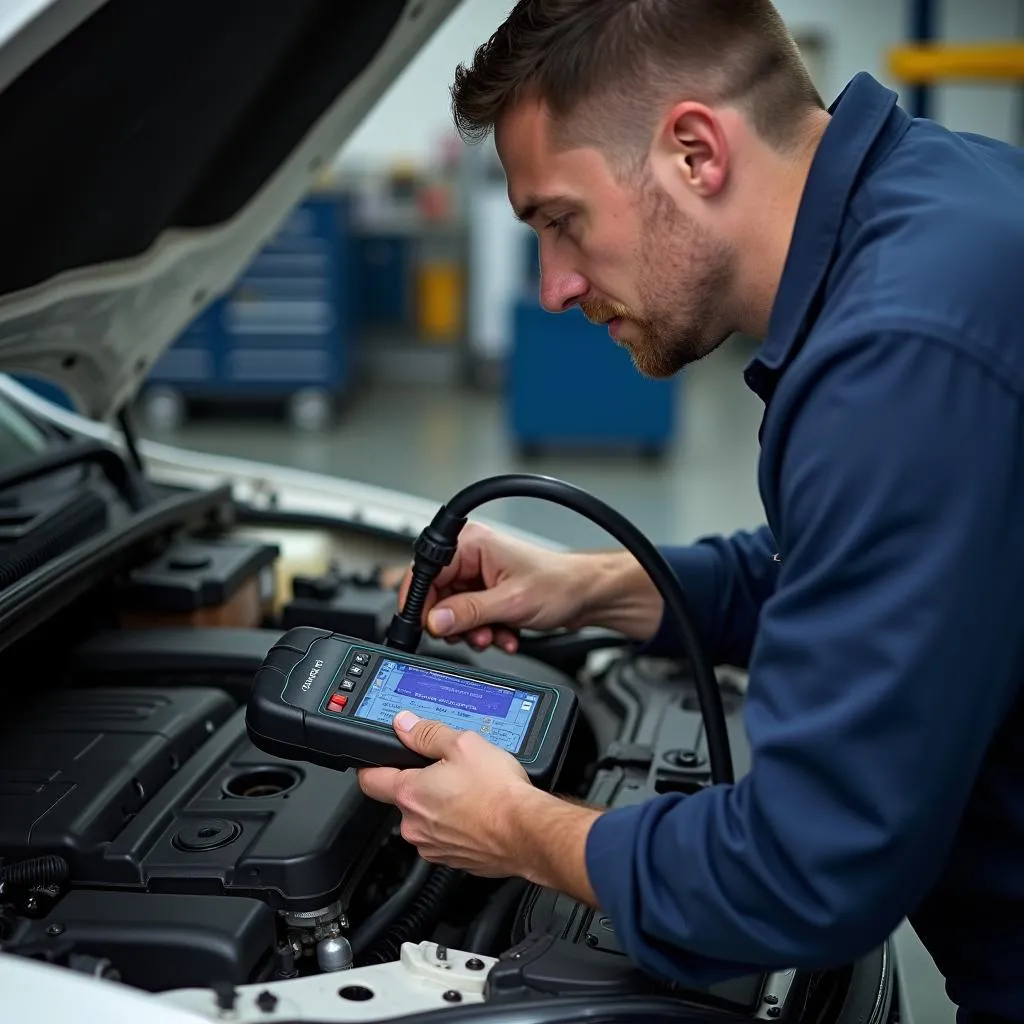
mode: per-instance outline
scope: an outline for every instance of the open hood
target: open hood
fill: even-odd
[[[134,396],[155,361],[203,307],[231,286],[379,98],[460,0],[64,0],[2,0],[0,12],[0,371],[33,373],[55,382],[91,417],[106,420]]]

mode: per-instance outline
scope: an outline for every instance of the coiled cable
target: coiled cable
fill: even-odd
[[[384,644],[406,652],[416,651],[422,637],[425,605],[434,579],[454,559],[459,535],[470,514],[481,505],[500,498],[531,497],[549,501],[579,513],[609,533],[635,557],[658,590],[678,631],[693,671],[706,737],[710,771],[713,783],[730,783],[735,780],[724,710],[713,667],[702,642],[681,583],[662,554],[636,526],[609,505],[580,488],[555,478],[530,474],[509,474],[487,478],[466,487],[441,508],[415,543],[412,576],[406,602],[392,619]]]
[[[349,937],[354,957],[359,958],[366,951],[371,948],[380,936],[399,919],[402,914],[412,903],[430,878],[433,868],[430,863],[417,857],[415,863],[398,889],[387,898]]]
[[[0,883],[22,889],[65,883],[69,876],[69,865],[61,856],[48,855],[16,862],[6,865],[0,865]]]
[[[427,881],[422,887],[405,914],[370,948],[362,959],[362,965],[390,962],[399,959],[402,944],[410,941],[415,942],[422,941],[437,922],[449,897],[464,877],[463,872],[443,866],[433,867]]]

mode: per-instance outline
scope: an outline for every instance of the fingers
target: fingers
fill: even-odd
[[[359,784],[364,794],[369,798],[383,803],[396,804],[395,793],[401,774],[400,769],[381,767],[358,770],[358,778]]]
[[[455,556],[449,564],[441,569],[434,581],[434,585],[440,590],[452,586],[474,582],[482,581],[483,571],[483,557],[485,546],[491,542],[492,532],[487,528],[475,523],[468,523],[460,533]]]
[[[509,654],[513,654],[517,652],[519,648],[519,631],[508,627],[501,626],[494,629],[494,644]]]
[[[394,724],[395,732],[406,746],[428,758],[436,760],[451,756],[454,751],[456,742],[461,733],[438,722],[420,719],[410,711],[402,711],[395,717]]]
[[[494,631],[488,627],[483,627],[469,632],[466,637],[466,641],[469,645],[477,650],[483,650],[490,646],[494,640]]]
[[[481,577],[474,561],[457,554],[452,563],[441,571],[433,581],[424,605],[424,620],[432,608],[440,599],[453,593],[470,592],[486,589],[487,584]],[[397,599],[397,608],[404,608],[412,580],[413,568],[411,564],[406,568],[398,586]]]
[[[408,577],[410,568],[407,564],[406,565],[390,566],[380,570],[379,579],[381,588],[387,590],[393,590],[399,588]]]
[[[448,595],[436,603],[427,616],[427,628],[433,636],[440,637],[461,634],[470,635],[476,631],[489,630],[479,634],[488,644],[494,640],[494,628],[507,623],[515,625],[522,603],[518,588],[513,583],[503,583],[491,588]]]
[[[478,620],[475,609],[477,602],[474,595],[464,594],[441,602],[428,612],[426,620],[427,629],[435,636],[439,637],[466,632],[477,625]],[[461,610],[461,623],[457,614]],[[451,607],[454,601],[455,607]]]
[[[519,649],[518,631],[515,627],[516,615],[520,614],[524,596],[521,586],[516,586],[510,581],[494,586],[493,565],[489,573],[484,571],[484,555],[495,543],[493,530],[470,522],[462,531],[457,554],[451,564],[443,569],[434,580],[424,606],[424,626],[433,637],[453,643],[464,641],[473,648],[481,651],[493,645],[511,654]],[[405,606],[413,572],[409,566],[404,572],[398,595],[399,607]]]
[[[519,646],[519,638],[518,631],[506,626],[499,625],[492,627],[483,627],[470,631],[464,638],[469,645],[475,649],[481,651],[493,645],[510,654],[515,654]]]

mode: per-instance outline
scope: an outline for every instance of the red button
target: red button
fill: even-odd
[[[328,705],[328,711],[341,712],[347,704],[348,696],[336,693],[331,698]]]

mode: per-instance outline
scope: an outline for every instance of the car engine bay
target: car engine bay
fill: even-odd
[[[45,454],[0,474],[0,530],[8,531],[0,557],[0,631],[7,704],[0,728],[0,953],[22,957],[137,989],[211,1019],[376,1020],[446,1008],[468,1014],[472,1006],[559,1005],[572,1020],[571,1001],[608,1000],[609,1019],[640,1019],[638,1000],[651,1000],[653,1019],[885,1020],[892,994],[888,949],[839,971],[762,973],[696,992],[641,974],[621,951],[609,918],[567,897],[512,879],[480,879],[423,861],[399,834],[397,812],[362,795],[355,774],[269,756],[251,745],[244,722],[247,693],[265,655],[286,629],[307,624],[379,644],[397,603],[388,568],[407,563],[410,540],[352,524],[249,515],[227,489],[203,493],[157,485],[113,451],[74,454],[83,443],[53,434]],[[596,806],[615,807],[667,793],[694,793],[711,779],[699,702],[687,664],[642,657],[614,633],[587,631],[524,636],[521,654],[423,640],[421,652],[459,665],[575,687],[582,711],[555,792]],[[750,767],[742,724],[743,679],[723,670],[719,678],[737,777]],[[314,538],[324,555],[311,563],[291,557],[296,538]]]

